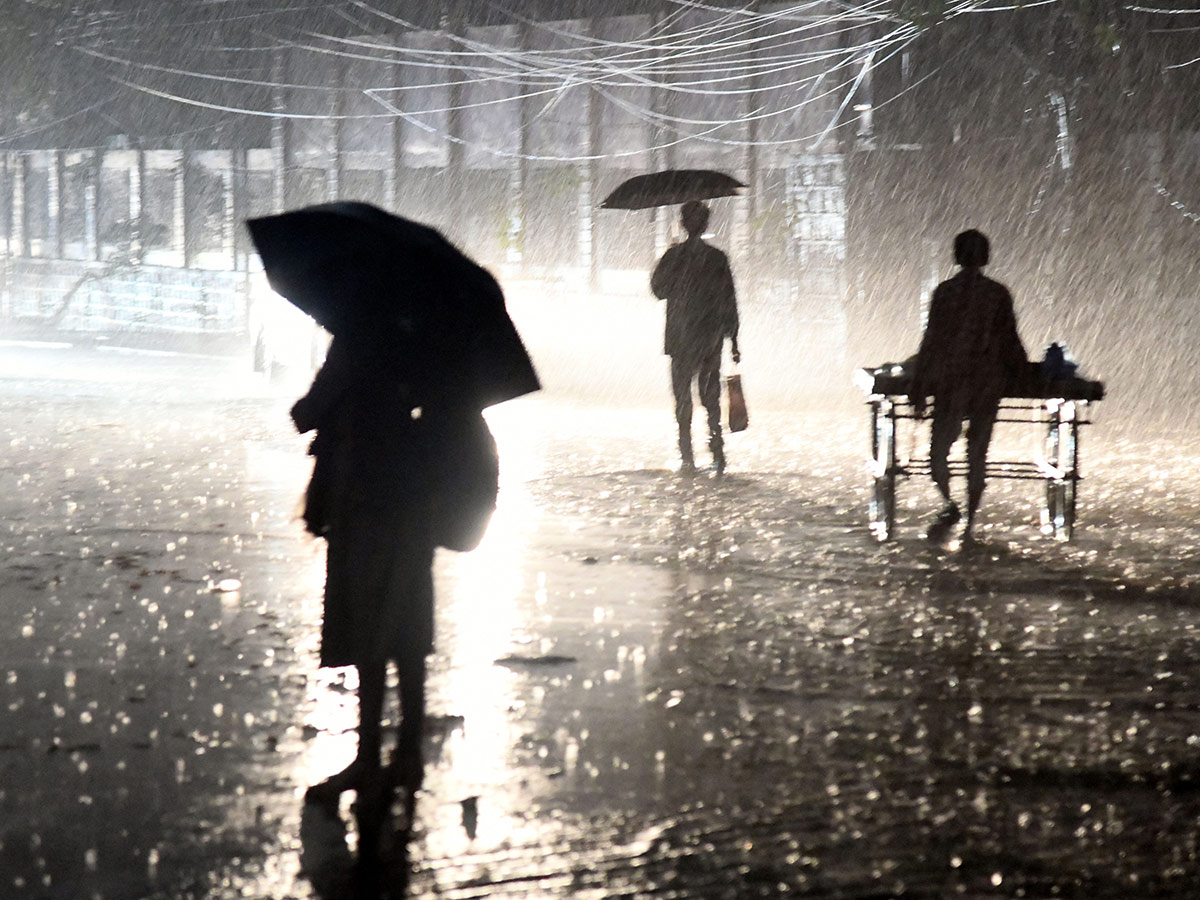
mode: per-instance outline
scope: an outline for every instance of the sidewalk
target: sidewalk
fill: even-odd
[[[219,357],[250,357],[249,338],[244,335],[225,333],[166,333],[159,331],[142,332],[135,329],[115,330],[107,333],[68,331],[36,320],[0,319],[0,343],[8,342],[42,344],[67,344],[82,348],[112,347]]]

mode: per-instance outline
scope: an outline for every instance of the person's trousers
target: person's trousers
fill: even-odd
[[[987,401],[967,407],[937,403],[935,398],[931,427],[930,461],[932,478],[948,499],[948,488],[950,476],[948,458],[951,447],[961,434],[964,420],[967,424],[968,500],[971,511],[977,507],[985,486],[987,454],[1000,401]]]
[[[681,454],[686,462],[690,462],[692,457],[691,438],[691,426],[693,411],[691,387],[694,378],[697,382],[700,401],[707,414],[710,439],[710,449],[716,456],[723,451],[720,400],[720,352],[699,360],[676,356],[671,357],[671,375],[675,404],[675,412],[679,430],[679,441]]]

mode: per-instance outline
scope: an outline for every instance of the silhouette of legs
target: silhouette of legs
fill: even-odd
[[[423,781],[422,741],[424,732],[426,659],[422,654],[400,663],[398,688],[401,715],[395,750],[387,766],[381,765],[383,708],[386,694],[386,665],[382,663],[359,665],[359,708],[358,749],[355,759],[345,769],[308,790],[305,802],[318,804],[336,816],[341,793],[353,789],[356,793],[354,810],[359,842],[358,867],[361,872],[372,872],[377,865],[384,825],[388,820],[396,788],[405,788],[410,822],[415,792]]]
[[[386,686],[386,666],[382,663],[356,666],[359,679],[358,699],[359,703],[358,749],[354,760],[344,769],[306,790],[306,801],[324,805],[335,811],[341,794],[350,790],[357,790],[376,776],[380,767],[380,757],[382,742],[382,717]]]
[[[398,666],[399,683],[398,687],[401,715],[394,752],[386,770],[386,780],[388,784],[414,791],[421,786],[423,779],[423,757],[422,748],[426,703],[425,689],[426,671],[426,658],[422,656],[402,661]]]
[[[995,420],[998,412],[998,404],[988,404],[972,411],[969,417],[967,430],[968,486],[968,508],[966,526],[966,531],[970,533],[985,488],[987,456]]]
[[[709,448],[711,452],[715,471],[722,473],[725,467],[721,419],[720,396],[720,375],[719,368],[702,368],[698,376],[698,385],[700,401],[707,414],[709,434]]]
[[[378,766],[382,742],[382,717],[386,688],[386,666],[383,662],[357,666],[359,677],[359,709],[358,752],[356,762],[364,762],[369,766]]]
[[[935,404],[931,426],[930,461],[932,478],[948,507],[953,505],[950,484],[950,473],[948,459],[951,447],[961,434],[962,418],[958,412]]]
[[[693,410],[691,387],[694,371],[688,360],[680,356],[671,356],[671,377],[675,408],[675,413],[678,429],[679,448],[683,471],[688,472],[694,469],[694,461],[691,436],[691,425]]]
[[[705,352],[698,359],[682,356],[671,357],[671,375],[679,437],[680,454],[684,471],[691,471],[694,467],[691,432],[693,410],[692,383],[696,381],[701,404],[706,411],[709,431],[709,448],[712,453],[713,467],[719,473],[724,471],[725,463],[721,422],[720,351],[719,345],[715,352]]]
[[[951,496],[948,456],[952,446],[962,433],[964,418],[967,422],[968,502],[966,532],[970,533],[985,488],[987,456],[998,407],[997,402],[988,402],[969,410],[939,407],[935,404],[931,428],[930,462],[932,478],[946,502],[935,523],[935,528],[947,529],[957,522],[961,515]]]
[[[359,677],[359,708],[358,753],[349,769],[356,769],[354,787],[356,791],[355,815],[358,827],[359,855],[360,862],[373,860],[378,849],[381,831],[389,800],[383,783],[381,761],[383,708],[386,691],[386,666],[383,662],[357,666]]]
[[[381,764],[383,708],[386,694],[386,664],[359,665],[359,709],[358,746],[355,759],[344,769],[308,789],[305,800],[335,809],[341,793],[351,790],[361,791],[400,787],[414,792],[423,782],[423,761],[422,744],[424,728],[426,658],[419,656],[400,665],[398,690],[401,714],[395,749],[386,768]]]

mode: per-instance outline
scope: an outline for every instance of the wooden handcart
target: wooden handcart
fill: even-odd
[[[996,423],[1021,423],[1039,427],[1045,436],[1032,460],[988,460],[986,477],[1036,481],[1042,482],[1041,532],[1063,541],[1072,539],[1076,517],[1076,500],[1080,471],[1080,428],[1091,423],[1091,404],[1104,398],[1103,383],[1076,377],[1051,381],[1040,377],[1037,364],[1031,362],[1028,376],[1003,399]],[[854,380],[866,392],[870,418],[871,455],[869,465],[872,482],[869,509],[871,531],[880,541],[890,539],[894,532],[897,482],[911,475],[930,475],[928,447],[923,448],[926,455],[901,458],[897,448],[899,433],[920,420],[909,400],[910,373],[904,364],[858,369]],[[950,459],[951,476],[966,476],[966,460]]]

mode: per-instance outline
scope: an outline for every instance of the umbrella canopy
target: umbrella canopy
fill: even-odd
[[[672,169],[636,176],[625,181],[609,194],[601,204],[601,208],[636,210],[728,196],[736,196],[745,185],[730,175],[717,171],[692,169]]]
[[[337,201],[246,221],[271,287],[335,335],[363,345],[388,346],[410,374],[431,382],[449,378],[469,390],[481,408],[540,389],[531,361],[506,310],[503,293],[495,279],[436,230],[365,203]]]

